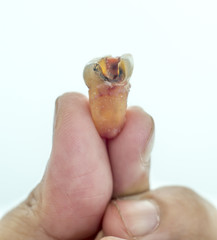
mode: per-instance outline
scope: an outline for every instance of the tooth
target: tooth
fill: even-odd
[[[84,80],[86,84],[89,89],[89,97],[90,109],[93,121],[97,130],[101,137],[108,138],[113,138],[120,132],[124,125],[126,116],[127,102],[128,95],[130,87],[129,80],[132,74],[133,68],[133,60],[131,54],[126,54],[119,57],[114,58],[109,56],[94,59],[85,66],[83,74]]]

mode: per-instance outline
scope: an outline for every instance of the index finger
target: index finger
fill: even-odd
[[[108,151],[112,169],[113,177],[113,196],[123,196],[141,193],[149,189],[149,181],[150,159],[150,155],[152,148],[154,140],[154,122],[152,117],[148,114],[138,107],[133,107],[128,110],[126,118],[127,118],[125,125],[123,129],[117,137],[108,141]]]
[[[82,239],[87,237],[96,233],[98,229],[107,204],[111,197],[112,189],[112,180],[109,162],[105,144],[98,134],[91,119],[87,98],[81,94],[75,93],[67,93],[58,98],[56,106],[56,114],[54,128],[53,145],[50,158],[42,183],[42,206],[41,208],[43,228],[51,235],[59,239]]]

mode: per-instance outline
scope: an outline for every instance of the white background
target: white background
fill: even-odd
[[[51,150],[52,126],[55,99],[64,92],[77,91],[87,95],[87,89],[82,78],[82,73],[84,65],[93,58],[108,54],[116,56],[125,53],[133,53],[135,66],[131,82],[132,86],[129,98],[129,105],[140,105],[154,117],[156,125],[156,137],[155,146],[152,156],[152,168],[151,181],[153,187],[169,184],[185,185],[193,189],[217,205],[217,59],[217,2],[208,0],[152,1],[125,0],[57,1],[19,1],[1,0],[0,5],[0,215],[4,214],[10,208],[26,197],[31,190],[41,179]]]

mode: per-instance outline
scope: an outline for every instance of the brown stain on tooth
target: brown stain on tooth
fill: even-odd
[[[89,99],[91,115],[97,130],[101,137],[108,138],[113,138],[120,132],[124,125],[127,106],[127,100],[130,87],[129,80],[132,73],[133,68],[132,55],[124,55],[116,58],[111,57],[107,57],[95,59],[90,62],[85,66],[84,71],[84,78],[85,82],[89,89]]]

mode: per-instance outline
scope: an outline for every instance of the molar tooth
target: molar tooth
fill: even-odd
[[[126,54],[115,58],[108,56],[101,58],[96,58],[91,61],[85,66],[83,74],[84,80],[89,89],[89,100],[91,113],[94,124],[101,137],[108,138],[113,138],[120,132],[124,125],[127,106],[127,100],[130,87],[129,78],[131,77],[133,69],[133,60],[132,55]]]

